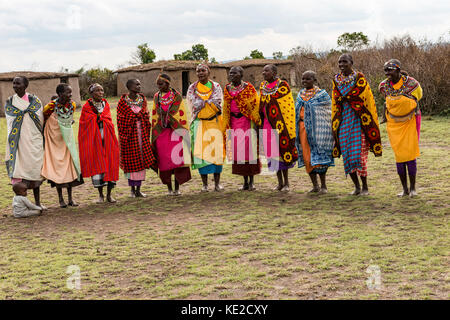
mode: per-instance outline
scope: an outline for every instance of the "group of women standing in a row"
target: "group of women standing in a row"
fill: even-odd
[[[242,81],[244,70],[240,67],[232,67],[229,74],[230,83],[223,89],[209,78],[210,70],[206,64],[200,64],[196,70],[198,80],[189,87],[187,94],[190,118],[180,93],[170,86],[171,78],[165,74],[159,75],[156,81],[159,90],[155,95],[152,109],[148,109],[146,97],[141,93],[141,82],[131,78],[126,85],[129,92],[121,97],[117,107],[118,140],[116,136],[109,105],[100,84],[93,84],[88,88],[92,97],[83,105],[78,132],[79,153],[72,129],[75,104],[71,99],[71,87],[61,83],[56,90],[58,97],[43,107],[36,96],[25,92],[29,81],[24,77],[16,77],[13,81],[14,95],[5,103],[8,126],[7,169],[12,183],[24,183],[28,189],[33,189],[36,205],[40,206],[39,186],[45,178],[57,189],[61,207],[78,205],[72,199],[72,187],[83,183],[83,178],[90,177],[99,194],[99,202],[105,201],[103,187],[107,188],[106,201],[115,202],[111,192],[119,178],[119,165],[128,180],[132,197],[146,197],[140,190],[148,168],[155,170],[171,195],[180,195],[179,186],[191,179],[190,168],[199,170],[203,183],[202,192],[208,192],[208,174],[214,174],[214,191],[221,191],[220,176],[226,156],[232,163],[232,173],[243,176],[244,182],[240,190],[255,191],[254,176],[261,172],[260,152],[265,154],[269,170],[277,172],[278,183],[273,190],[289,191],[288,170],[298,162],[298,167],[305,167],[313,185],[312,193],[327,193],[326,173],[336,157],[343,157],[345,173],[350,175],[355,186],[354,195],[368,195],[367,172],[367,161],[369,149],[376,156],[382,156],[382,147],[376,106],[369,84],[362,73],[354,71],[352,57],[346,53],[338,59],[340,73],[334,77],[332,96],[317,86],[316,74],[310,70],[302,75],[302,87],[295,103],[288,82],[278,78],[276,65],[266,65],[263,70],[263,79],[258,92],[251,83]],[[380,91],[387,97],[385,114],[389,138],[396,157],[398,173],[404,189],[402,195],[416,195],[415,187],[416,159],[419,155],[418,141],[420,126],[420,111],[416,105],[422,94],[419,82],[403,73],[398,60],[390,60],[383,66],[387,79],[380,84]],[[68,188],[68,204],[63,199],[62,188]],[[410,189],[407,185],[406,166],[410,177]]]

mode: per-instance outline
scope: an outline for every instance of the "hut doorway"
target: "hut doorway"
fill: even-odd
[[[190,84],[189,81],[189,71],[182,71],[182,95],[185,96],[187,95],[187,92]]]

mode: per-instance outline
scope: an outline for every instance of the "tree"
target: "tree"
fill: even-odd
[[[354,50],[360,49],[364,46],[369,44],[369,38],[361,32],[357,32],[349,33],[348,32],[339,36],[337,40],[337,44],[345,50],[353,51]]]
[[[262,52],[256,49],[254,50],[252,50],[250,54],[250,58],[253,59],[263,59],[265,58]]]
[[[273,52],[273,54],[272,55],[274,59],[278,59],[279,60],[283,59],[283,53],[280,51],[276,51],[278,52]]]
[[[174,59],[177,60],[202,60],[207,61],[208,59],[208,51],[203,44],[195,44],[197,45],[193,45],[191,50],[187,50],[183,52],[180,54],[174,54]]]
[[[137,46],[137,50],[132,54],[132,59],[131,63],[134,64],[144,64],[151,63],[155,60],[156,56],[155,52],[150,48],[149,47],[147,43],[143,43],[143,44]]]

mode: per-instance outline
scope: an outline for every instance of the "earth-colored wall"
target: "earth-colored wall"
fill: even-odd
[[[117,92],[119,96],[127,93],[126,82],[130,79],[135,78],[141,80],[143,94],[149,98],[153,98],[154,95],[158,90],[156,83],[157,78],[160,73],[160,70],[156,70],[143,71],[145,72],[129,71],[119,73],[117,77]],[[162,71],[172,77],[171,86],[181,93],[182,91],[182,71],[189,71],[189,83],[192,84],[197,80],[196,71],[191,69],[192,70]],[[225,68],[212,68],[210,78],[214,81],[218,82],[223,87],[227,82],[227,72]]]
[[[33,79],[29,80],[29,85],[26,91],[33,94],[37,95],[41,101],[43,105],[47,104],[52,96],[56,94],[56,89],[57,85],[61,82],[59,78],[54,78],[50,79]],[[0,101],[1,105],[0,112],[0,116],[4,116],[4,108],[7,98],[11,96],[15,93],[12,87],[12,81],[0,81]],[[69,84],[72,88],[73,92],[72,98],[79,107],[81,105],[80,92],[78,78],[74,77],[68,79]]]

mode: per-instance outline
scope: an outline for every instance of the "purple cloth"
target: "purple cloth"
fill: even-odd
[[[397,171],[399,175],[406,175],[406,167],[408,167],[408,174],[414,176],[416,175],[417,171],[417,163],[416,159],[411,161],[400,163],[396,163],[397,167]]]
[[[134,180],[128,179],[128,185],[132,187],[140,187],[142,183],[142,181],[140,180]]]

